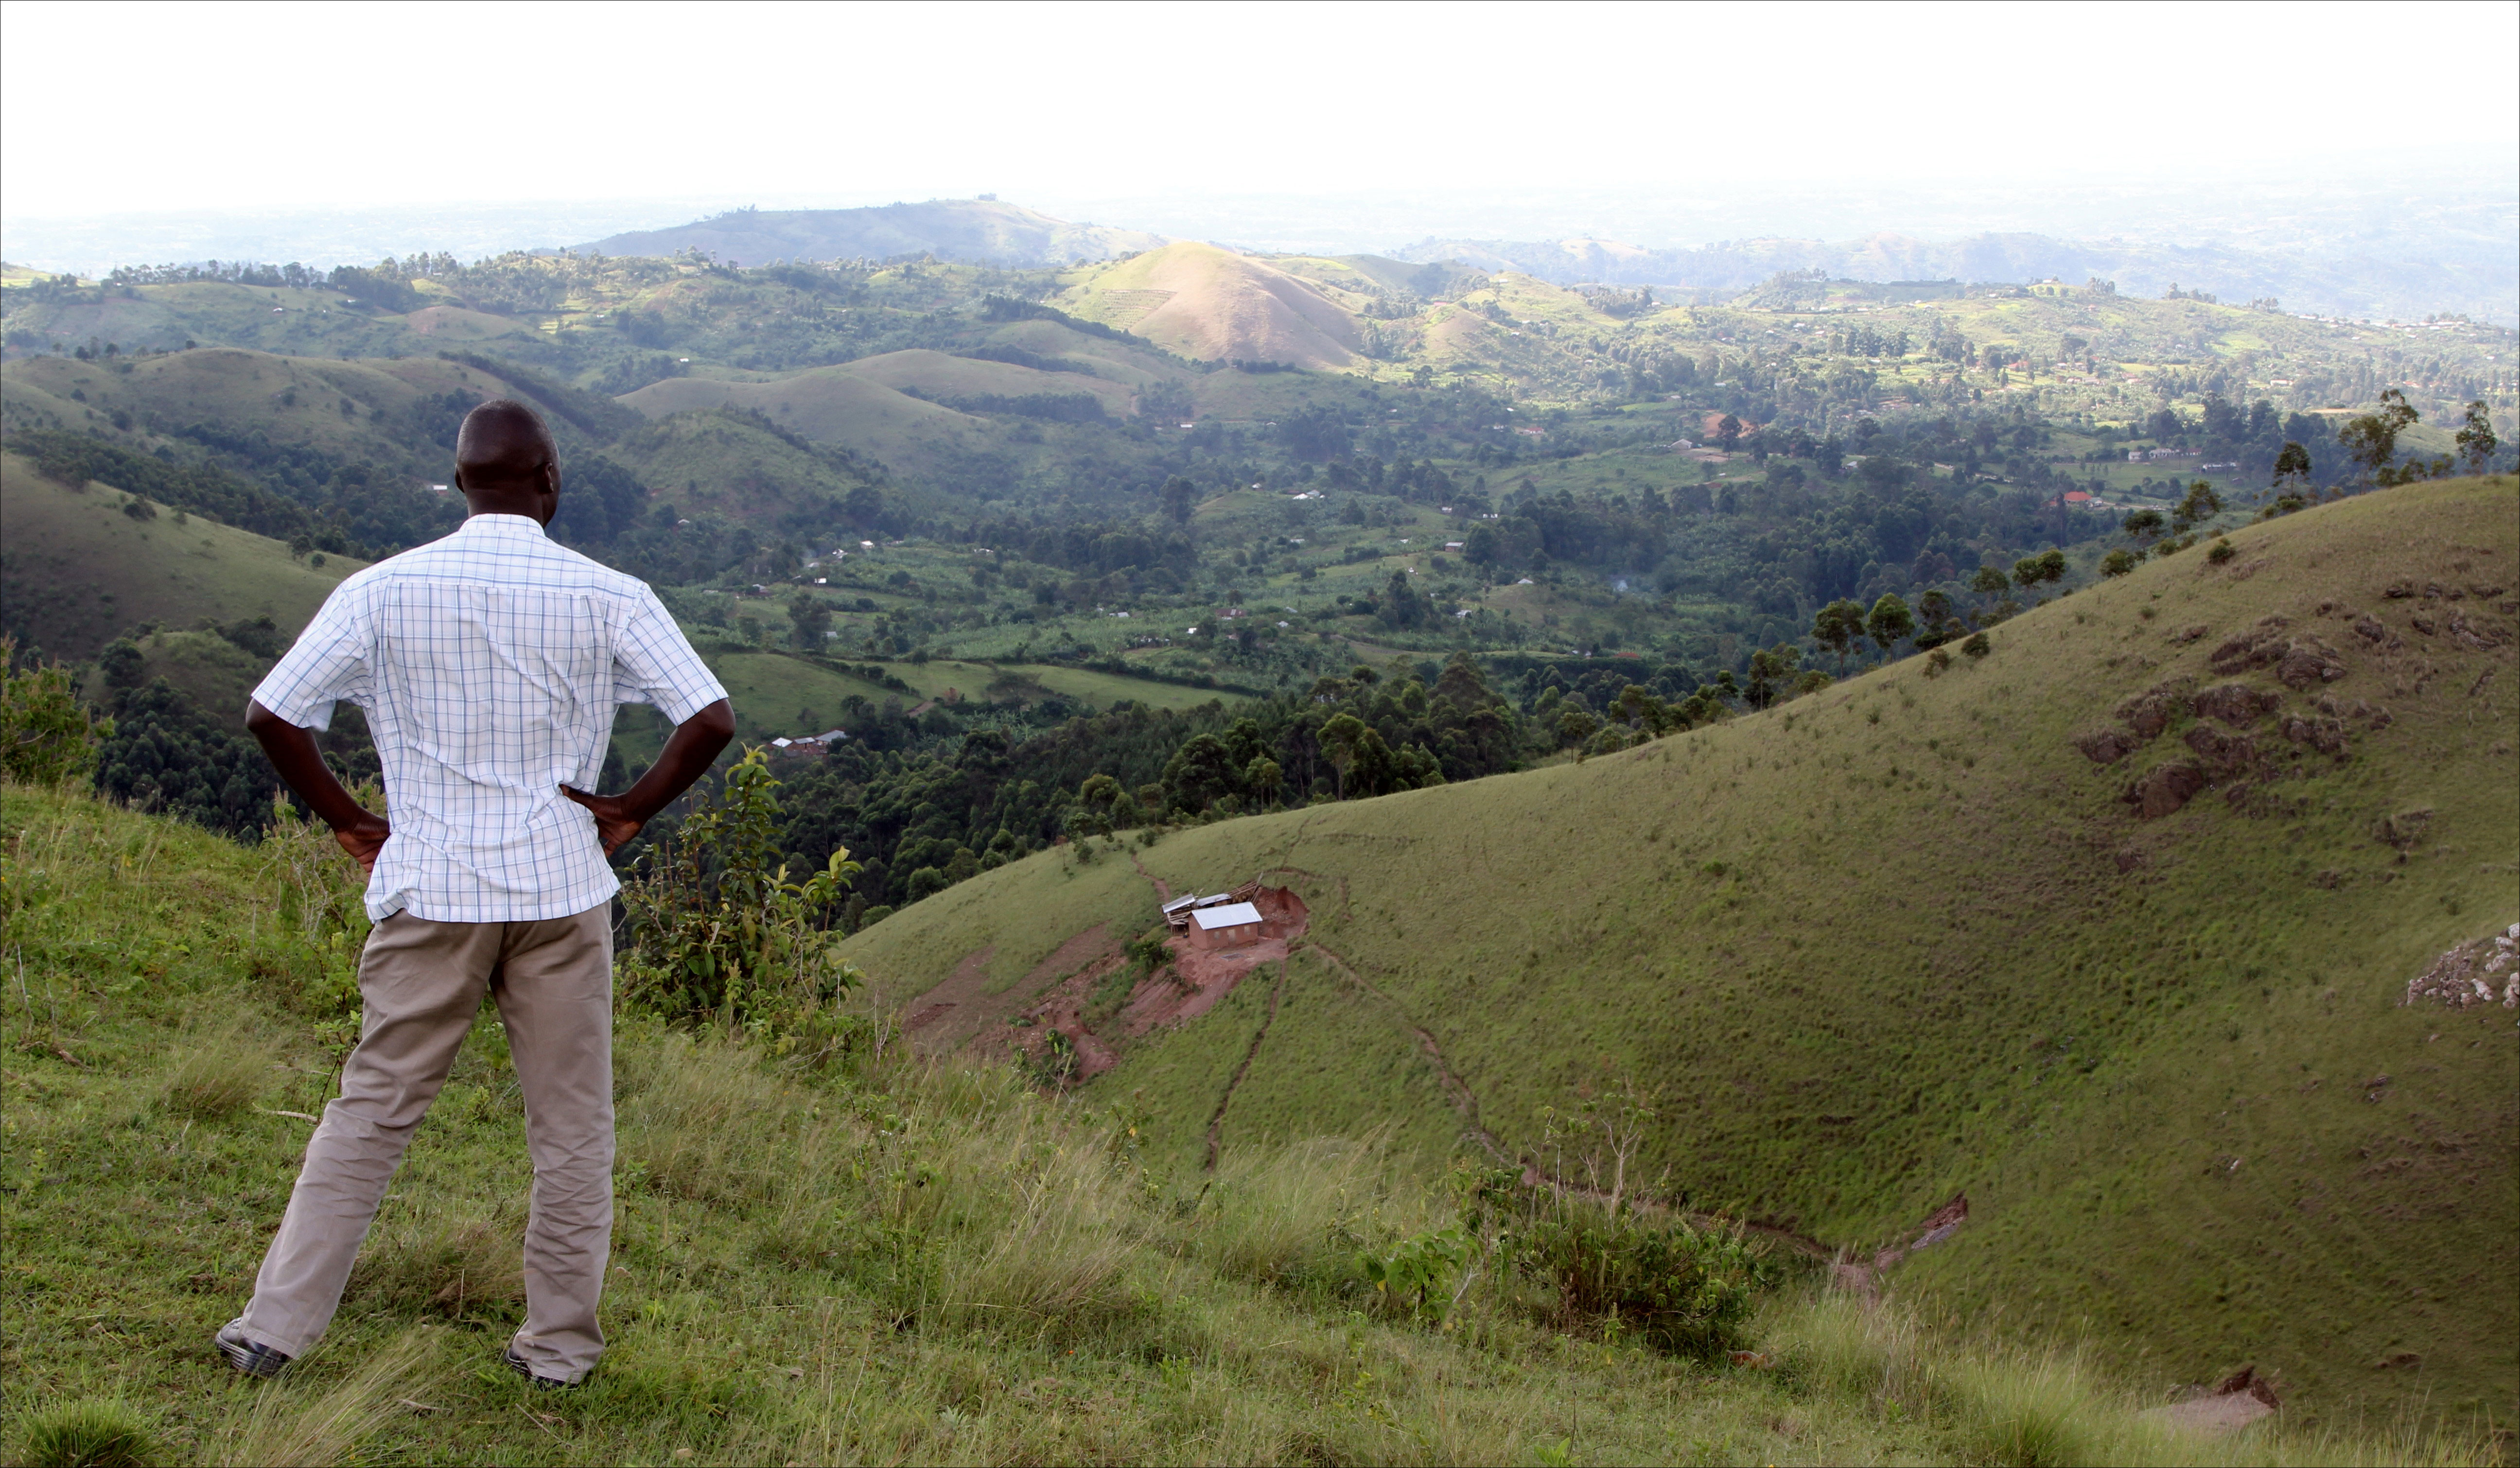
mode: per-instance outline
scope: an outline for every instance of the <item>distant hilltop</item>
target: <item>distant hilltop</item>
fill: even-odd
[[[1061,265],[1103,260],[1166,245],[1163,235],[1066,221],[985,195],[976,200],[939,200],[848,209],[765,211],[747,207],[678,227],[617,234],[577,247],[616,256],[668,256],[694,248],[723,260],[756,265],[782,259],[887,258],[927,252],[948,259],[1014,266]]]

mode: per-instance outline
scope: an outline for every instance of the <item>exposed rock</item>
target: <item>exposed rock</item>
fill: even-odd
[[[2415,596],[2417,591],[2415,584],[2411,579],[2401,578],[2390,585],[2383,593],[2384,597],[2394,600],[2403,600]]]
[[[2359,699],[2341,700],[2330,694],[2318,699],[2318,709],[2330,717],[2350,722],[2363,721],[2369,729],[2375,732],[2388,728],[2394,722],[2390,713],[2385,707],[2368,704]]]
[[[2197,716],[2213,718],[2235,728],[2244,728],[2253,724],[2265,713],[2276,707],[2281,702],[2281,695],[2239,684],[2226,684],[2205,690],[2194,696],[2192,706]]]
[[[2182,741],[2199,756],[2209,777],[2217,782],[2247,772],[2256,766],[2258,754],[2254,741],[2246,735],[2225,735],[2200,723],[2188,732]]]
[[[2141,819],[2159,819],[2175,813],[2208,784],[2203,769],[2191,761],[2176,761],[2155,768],[2131,786],[2123,798],[2128,803],[2137,805]]]
[[[2176,629],[2166,635],[2166,641],[2176,645],[2182,645],[2192,643],[2207,635],[2210,629],[2206,624],[2194,624],[2182,629]]]
[[[2105,766],[2116,762],[2138,747],[2137,741],[2116,730],[2102,730],[2077,735],[2074,740],[2075,746],[2096,764]]]
[[[2386,626],[2366,613],[2359,617],[2352,625],[2354,633],[2375,644],[2385,642],[2389,635]]]
[[[2215,672],[2228,676],[2247,669],[2268,666],[2280,658],[2288,643],[2283,631],[2289,624],[2287,618],[2272,615],[2261,620],[2252,630],[2226,641],[2211,653],[2209,660]]]
[[[2304,637],[2291,641],[2275,665],[2277,679],[2290,689],[2301,690],[2335,681],[2344,677],[2348,670],[2335,651],[2317,639]]]
[[[2147,857],[2141,850],[2132,847],[2123,847],[2114,853],[2114,859],[2117,869],[2122,873],[2132,871],[2147,865]]]
[[[2482,618],[2470,618],[2463,611],[2452,610],[2447,617],[2446,627],[2452,639],[2473,650],[2487,650],[2499,645],[2509,639],[2510,633],[2498,623]]]
[[[2313,719],[2291,714],[2281,722],[2280,731],[2285,738],[2295,743],[2307,745],[2320,753],[2341,757],[2347,753],[2350,737],[2342,723],[2332,718]]]
[[[2163,733],[2186,709],[2186,690],[2192,681],[2182,679],[2162,684],[2142,693],[2132,696],[2119,705],[2115,714],[2139,739],[2148,741]]]
[[[2442,954],[2423,973],[2409,982],[2402,1005],[2424,1001],[2437,1002],[2455,1009],[2497,1003],[2507,1008],[2520,1007],[2520,922],[2505,931],[2464,943]]]
[[[2409,618],[2410,624],[2415,631],[2427,636],[2437,636],[2438,625],[2434,616],[2428,612],[2417,612]]]

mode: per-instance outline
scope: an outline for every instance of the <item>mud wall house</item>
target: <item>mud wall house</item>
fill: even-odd
[[[1191,913],[1189,940],[1196,947],[1212,950],[1244,947],[1257,942],[1261,935],[1262,916],[1257,908],[1247,902],[1192,910]]]

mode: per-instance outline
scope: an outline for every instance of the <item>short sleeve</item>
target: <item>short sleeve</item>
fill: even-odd
[[[729,696],[652,591],[641,585],[615,646],[613,675],[616,700],[653,704],[678,725],[704,707]]]
[[[291,647],[252,691],[252,700],[292,725],[316,730],[328,729],[337,702],[344,699],[365,705],[373,693],[373,638],[365,586],[348,581],[334,591]]]

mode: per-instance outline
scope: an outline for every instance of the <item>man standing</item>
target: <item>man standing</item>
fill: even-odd
[[[458,436],[456,479],[471,515],[456,532],[345,579],[253,694],[247,722],[276,768],[369,875],[365,907],[375,924],[359,963],[363,1030],[315,1135],[245,1313],[216,1332],[216,1347],[237,1370],[269,1377],[327,1329],[379,1204],[415,1130],[442,1084],[486,990],[499,1006],[522,1093],[534,1181],[523,1254],[528,1314],[504,1358],[539,1387],[581,1383],[604,1348],[597,1315],[611,1225],[610,901],[619,886],[606,859],[703,773],[734,733],[727,696],[649,588],[546,539],[561,490],[556,446],[544,423],[523,403],[493,399],[471,412]],[[359,806],[324,764],[314,738],[342,698],[365,709],[382,767],[389,814],[382,820]],[[617,703],[652,702],[678,725],[654,766],[624,794],[594,796]]]

